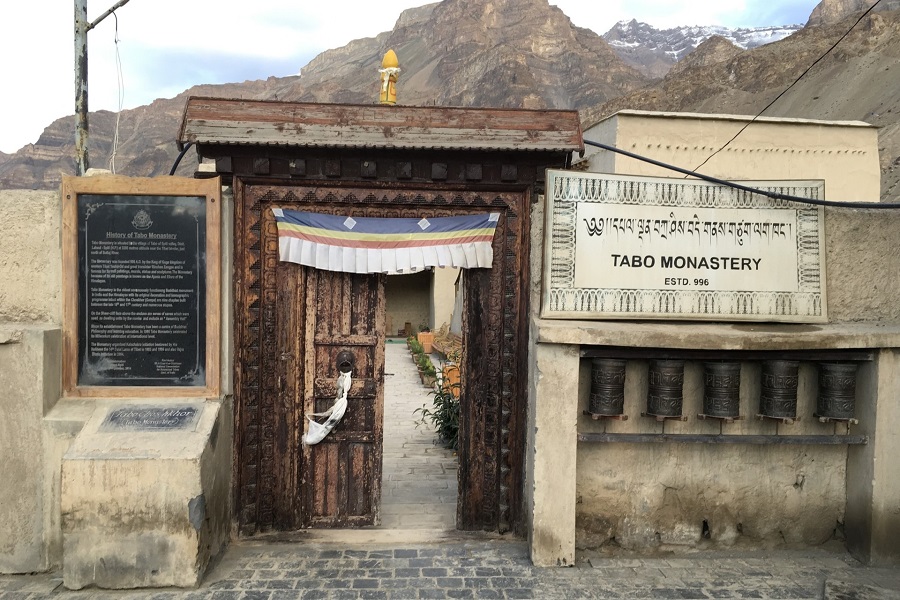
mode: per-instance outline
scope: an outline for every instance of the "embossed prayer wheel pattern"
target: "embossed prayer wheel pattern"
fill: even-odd
[[[775,360],[763,361],[760,403],[760,414],[765,416],[774,418],[795,419],[797,410],[798,369],[799,361]]]
[[[626,368],[626,360],[602,359],[592,359],[591,371],[590,412],[594,414],[614,416],[623,414],[624,404],[624,388]]]
[[[857,363],[819,363],[819,369],[817,407],[816,416],[837,419],[853,419],[855,410],[856,378]]]
[[[703,414],[711,417],[734,418],[739,416],[740,402],[740,372],[741,366],[739,362],[706,362],[704,370],[704,378],[705,382],[703,406]]]
[[[684,369],[684,360],[655,360],[650,362],[648,395],[647,404],[647,414],[666,417],[680,417],[682,413],[683,399]]]

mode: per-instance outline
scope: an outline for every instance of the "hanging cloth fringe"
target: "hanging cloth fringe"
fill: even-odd
[[[324,270],[357,273],[379,273],[396,274],[416,272],[431,267],[490,268],[493,260],[492,241],[499,218],[499,213],[430,218],[382,218],[338,216],[281,209],[272,209],[278,226],[280,259]]]
[[[339,376],[337,382],[337,393],[335,403],[326,411],[319,413],[312,413],[312,415],[306,417],[309,421],[309,428],[306,434],[303,435],[302,442],[305,445],[313,445],[318,443],[324,439],[333,428],[340,422],[346,411],[348,403],[347,397],[352,381],[350,372],[342,372]],[[328,417],[325,423],[321,424],[312,419],[312,416],[324,417]]]

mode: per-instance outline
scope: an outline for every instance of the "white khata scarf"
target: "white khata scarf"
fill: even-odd
[[[326,411],[319,413],[312,413],[312,415],[306,417],[309,421],[309,428],[306,434],[302,438],[303,445],[313,445],[318,443],[324,439],[328,434],[341,420],[344,415],[347,408],[347,395],[351,386],[351,372],[342,373],[339,376],[337,382],[337,393],[335,403]],[[321,424],[312,419],[313,416],[324,417],[328,417],[325,423]]]

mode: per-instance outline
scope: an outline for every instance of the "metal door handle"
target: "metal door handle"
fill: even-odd
[[[355,360],[355,357],[352,351],[348,350],[343,350],[337,354],[336,363],[337,368],[340,373],[348,373],[352,372]]]

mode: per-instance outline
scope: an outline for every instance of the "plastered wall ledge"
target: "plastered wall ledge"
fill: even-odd
[[[0,324],[0,344],[10,344],[21,343],[24,333],[23,329],[20,327],[14,327],[2,324]]]
[[[858,348],[900,348],[900,323],[880,324],[868,323],[812,324],[739,323],[722,324],[718,323],[626,321],[581,321],[534,319],[538,343],[637,347],[656,348],[744,350],[841,349]]]
[[[77,435],[94,412],[96,403],[91,399],[65,399],[58,402],[44,418],[44,423],[48,430],[55,435]]]
[[[36,323],[13,321],[4,321],[0,320],[0,344],[6,344],[21,343],[25,335],[30,331],[43,332],[60,329],[58,325],[46,323]]]

